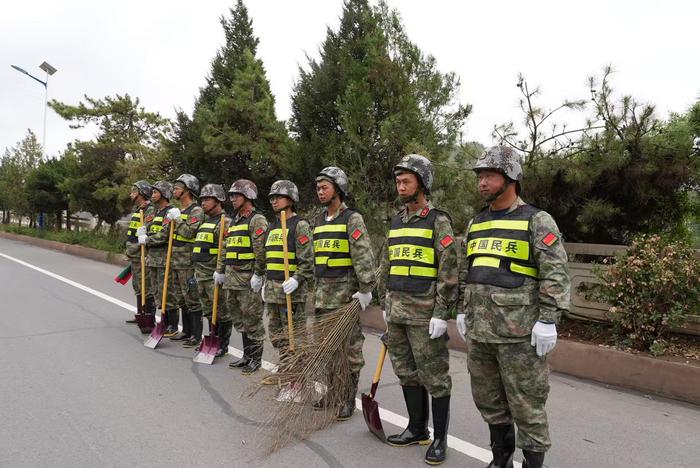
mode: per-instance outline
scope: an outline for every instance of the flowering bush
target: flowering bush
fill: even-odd
[[[666,340],[671,329],[684,323],[688,315],[697,313],[700,309],[700,262],[695,258],[693,249],[683,242],[670,241],[658,235],[644,235],[635,239],[627,251],[617,255],[614,263],[607,269],[595,268],[594,272],[601,282],[588,293],[591,298],[609,304],[608,317],[617,336],[635,349],[651,351],[655,355],[664,354]]]

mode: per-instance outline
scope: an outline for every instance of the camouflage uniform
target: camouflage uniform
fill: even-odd
[[[567,258],[556,223],[549,214],[528,205],[518,198],[508,210],[498,216],[491,216],[487,208],[470,222],[460,250],[462,257],[466,257],[468,248],[473,255],[494,247],[494,238],[508,236],[502,231],[483,235],[494,236],[482,246],[478,238],[469,240],[468,236],[473,225],[488,220],[511,220],[521,213],[520,219],[529,217],[527,240],[510,245],[527,250],[529,254],[510,261],[510,271],[531,272],[517,281],[518,275],[505,276],[517,278],[512,284],[495,285],[470,275],[470,265],[475,261],[463,258],[461,262],[458,313],[465,313],[471,346],[468,362],[473,398],[485,421],[491,426],[512,425],[514,420],[518,427],[517,447],[533,452],[545,452],[551,445],[545,408],[549,388],[548,379],[549,370],[546,358],[537,356],[535,349],[530,343],[532,328],[537,321],[556,323],[569,306],[570,281],[566,268]],[[481,224],[486,231],[494,225]]]
[[[387,346],[394,371],[399,378],[402,386],[425,386],[434,399],[451,395],[451,378],[449,374],[449,357],[446,334],[441,338],[431,339],[428,332],[429,323],[432,317],[448,321],[457,298],[458,264],[458,255],[450,219],[446,213],[436,210],[430,202],[420,212],[409,213],[406,208],[396,215],[406,227],[427,217],[431,212],[436,211],[433,231],[432,246],[437,257],[438,270],[436,279],[424,294],[413,294],[389,289],[386,293],[384,307],[388,324]],[[382,251],[380,271],[380,299],[383,295],[382,291],[386,290],[389,276],[390,249],[386,243]]]
[[[149,201],[142,207],[134,207],[127,233],[127,239],[125,245],[125,254],[131,263],[132,279],[132,285],[136,296],[141,296],[141,247],[138,243],[138,238],[135,231],[141,226],[140,217],[140,211],[144,210],[144,226],[147,217],[155,214],[155,208]],[[149,283],[148,270],[146,270],[146,281],[145,281],[147,297],[153,297],[149,288]]]
[[[195,253],[194,260],[195,277],[197,282],[197,290],[202,311],[202,316],[206,318],[211,322],[213,310],[214,282],[212,277],[217,265],[217,259],[215,254],[205,261],[198,261]],[[200,229],[207,224],[215,224],[213,231],[214,237],[213,249],[217,248],[221,217],[223,212],[215,216],[211,216],[205,215],[203,221],[200,225]],[[217,313],[217,323],[222,322],[230,322],[231,318],[227,311],[222,297],[220,296]],[[224,223],[224,231],[227,232],[229,225],[229,220],[226,216]]]
[[[170,225],[170,221],[165,217],[167,213],[173,206],[168,203],[162,210],[158,210],[154,213],[146,217],[146,228],[148,237],[145,244],[148,249],[148,254],[146,264],[149,269],[150,282],[155,300],[158,307],[162,305],[162,296],[163,292],[169,233]],[[166,301],[166,310],[169,311],[175,309],[176,305],[172,294],[167,294]]]

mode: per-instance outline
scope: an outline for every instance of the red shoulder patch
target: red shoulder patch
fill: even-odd
[[[542,243],[548,247],[550,247],[555,243],[558,241],[558,237],[555,233],[550,232],[542,239]]]
[[[452,244],[454,242],[454,238],[451,236],[450,235],[446,235],[440,240],[440,244],[445,248]]]
[[[169,218],[165,218],[163,221],[163,225],[165,226],[169,224],[170,223],[170,219]]]
[[[151,222],[153,220],[154,216],[153,214],[149,214],[145,219],[146,222]]]
[[[426,217],[430,211],[430,209],[427,205],[420,213],[419,216],[422,217]]]
[[[197,217],[193,216],[188,218],[190,224],[193,224],[198,222],[199,220]]]
[[[356,228],[352,233],[351,236],[356,242],[363,234],[363,232]]]
[[[309,238],[307,235],[303,235],[298,237],[298,242],[299,240],[300,244],[304,245],[308,243],[310,239]]]
[[[259,228],[255,231],[255,235],[258,236],[259,236],[265,232],[263,228]]]

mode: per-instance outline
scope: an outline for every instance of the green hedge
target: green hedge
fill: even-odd
[[[61,230],[39,230],[34,228],[22,227],[10,224],[0,225],[0,230],[7,232],[61,242],[68,244],[80,245],[114,253],[123,253],[124,249],[124,240],[123,235],[97,233],[90,231],[80,231],[80,232]]]

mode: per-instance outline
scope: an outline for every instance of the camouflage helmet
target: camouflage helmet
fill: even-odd
[[[196,197],[199,193],[200,184],[197,178],[190,174],[185,173],[179,176],[176,180],[176,182],[180,182]]]
[[[169,182],[164,180],[160,180],[153,185],[153,189],[158,190],[163,198],[170,200],[173,194],[173,185]]]
[[[295,203],[299,203],[299,194],[297,186],[292,182],[288,180],[278,180],[272,184],[268,197],[271,197],[276,195],[281,196],[285,196],[291,199]]]
[[[521,157],[519,153],[511,147],[503,146],[494,146],[486,149],[483,155],[479,157],[473,169],[477,173],[482,170],[493,170],[501,173],[508,178],[515,182],[522,183],[523,176],[523,172],[521,164]]]
[[[408,171],[415,174],[427,191],[430,191],[433,181],[433,173],[431,161],[422,155],[414,154],[410,154],[405,156],[404,156],[394,168],[394,174],[396,175],[401,172]]]
[[[341,169],[337,167],[333,166],[329,166],[322,169],[315,179],[316,183],[322,180],[328,180],[336,185],[344,197],[348,196],[349,190],[349,185],[347,176],[345,172]]]
[[[693,141],[693,149],[698,152],[700,152],[700,136],[696,137],[695,137]]]
[[[201,198],[209,197],[214,198],[223,203],[226,199],[226,195],[223,188],[220,184],[207,184],[203,186],[199,196]]]
[[[228,192],[229,194],[233,194],[237,193],[242,195],[249,200],[256,200],[258,196],[258,192],[257,187],[254,182],[247,179],[237,179],[231,186]]]
[[[138,180],[140,181],[135,182],[132,187],[135,188],[138,193],[147,200],[150,200],[152,193],[153,187],[147,181],[143,180]]]

